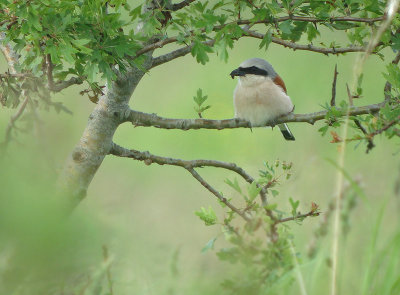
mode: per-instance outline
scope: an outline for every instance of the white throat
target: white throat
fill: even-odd
[[[239,76],[239,84],[244,87],[253,87],[263,83],[269,80],[270,81],[272,81],[270,77],[266,76],[256,75],[248,74],[244,76]]]

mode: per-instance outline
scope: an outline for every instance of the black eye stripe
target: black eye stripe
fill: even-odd
[[[255,66],[251,66],[253,67],[249,67],[243,68],[244,67],[239,67],[239,70],[247,74],[252,74],[257,75],[268,76],[268,72],[259,68]]]

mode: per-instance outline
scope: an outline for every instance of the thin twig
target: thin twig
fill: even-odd
[[[178,49],[163,55],[153,58],[151,69],[152,68],[168,62],[172,60],[186,55],[190,53],[194,45],[194,43],[193,43],[189,45]],[[215,40],[211,40],[203,42],[203,44],[211,47],[215,44]]]
[[[245,221],[249,222],[251,219],[244,214],[246,213],[244,213],[233,205],[224,197],[217,191],[208,183],[192,168],[187,167],[186,170],[190,172],[195,179],[199,181],[201,185],[202,185],[213,194],[223,203],[233,211],[243,218]]]
[[[336,104],[336,88],[338,72],[337,71],[337,63],[335,66],[334,72],[334,76],[332,84],[332,95],[330,103],[331,106],[335,106]]]
[[[182,130],[201,129],[215,129],[220,130],[224,129],[243,128],[274,126],[278,124],[292,122],[304,122],[312,124],[320,120],[324,120],[328,112],[327,110],[305,114],[295,114],[291,113],[275,120],[275,122],[271,122],[258,126],[250,126],[250,122],[238,118],[221,120],[197,119],[177,119],[160,117],[154,114],[145,113],[133,110],[129,110],[122,122],[130,122],[136,126],[154,127],[164,129],[178,129]],[[383,103],[356,107],[349,107],[349,114],[353,116],[378,112],[384,105]],[[344,116],[347,110],[338,108],[338,111],[342,112]]]
[[[333,17],[328,20],[311,17],[295,16],[287,16],[274,19],[267,19],[255,21],[251,20],[239,20],[216,26],[211,30],[218,31],[222,29],[227,26],[235,24],[239,25],[270,24],[274,24],[288,20],[308,22],[317,23],[328,23],[345,21],[348,22],[362,22],[372,24],[372,23],[382,21],[385,17],[371,18],[340,17]],[[137,52],[135,58],[145,53],[156,49],[161,48],[166,45],[177,41],[179,37],[175,36],[147,45]],[[326,54],[330,53],[337,54],[347,52],[363,51],[365,49],[362,47],[356,47],[352,48],[349,48],[349,51],[344,50],[344,48],[333,49],[328,52],[320,52]],[[286,41],[287,42],[281,42],[285,40],[282,40],[277,38],[274,43],[290,47],[294,46],[295,43]],[[264,38],[264,34],[259,34],[256,38],[262,37],[260,38]],[[299,47],[294,49],[304,50],[302,46],[297,46]],[[188,37],[194,32],[189,32],[187,36]],[[360,48],[363,50],[355,50]],[[205,32],[205,29],[202,31]]]
[[[212,167],[221,168],[232,171],[241,176],[244,180],[250,184],[252,184],[255,180],[252,176],[247,173],[244,169],[238,166],[234,163],[231,163],[213,160],[200,159],[194,160],[186,160],[164,157],[154,155],[148,152],[141,152],[133,149],[129,150],[122,147],[114,143],[113,144],[109,154],[121,157],[125,157],[130,158],[141,161],[144,161],[147,166],[153,163],[161,165],[166,165],[177,166],[182,167],[186,169],[188,167],[193,168]],[[264,186],[260,192],[261,201],[266,202],[266,196],[267,192]]]
[[[294,216],[280,219],[275,222],[277,224],[286,222],[290,221],[299,220],[303,220],[304,218],[311,217],[319,216],[320,214],[320,212],[313,210],[310,211],[310,212],[303,214],[301,214]]]
[[[349,87],[347,83],[346,84],[346,88],[349,102],[349,106],[352,107],[354,106],[353,99],[353,95],[352,95]]]
[[[365,51],[365,48],[361,46],[352,46],[340,48],[324,48],[315,46],[311,44],[305,45],[281,39],[276,37],[272,37],[270,42],[295,50],[299,50],[310,51],[320,53],[327,55],[332,54],[337,55],[345,53],[354,52],[361,52]],[[246,36],[255,38],[260,39],[264,39],[265,35],[254,31],[248,30]]]
[[[76,77],[72,77],[68,80],[55,82],[53,88],[49,89],[54,92],[59,92],[66,88],[67,88],[73,85],[79,85],[83,83],[83,80],[80,78]]]
[[[389,122],[383,127],[382,128],[377,130],[373,132],[368,134],[367,137],[367,138],[371,138],[371,139],[375,136],[382,133],[383,132],[387,130],[391,127],[398,123],[400,120],[400,114],[397,118]]]
[[[222,202],[233,211],[235,212],[248,222],[251,219],[245,215],[242,211],[238,209],[233,205],[224,197],[202,178],[193,168],[197,168],[207,166],[217,167],[227,169],[235,172],[242,176],[246,181],[250,182],[252,179],[243,169],[232,163],[226,163],[218,161],[206,160],[199,160],[185,161],[185,160],[169,158],[153,155],[148,152],[141,152],[134,150],[128,150],[114,143],[109,153],[116,156],[132,158],[136,160],[144,161],[147,166],[153,163],[156,163],[160,165],[167,165],[178,166],[182,167],[192,174],[192,176],[202,184],[208,190],[212,193]]]
[[[365,129],[359,120],[355,119],[354,121],[356,125],[366,137],[366,139],[368,142],[366,153],[370,153],[368,152],[373,149],[375,146],[373,142],[373,137],[369,137],[368,134],[367,130]]]

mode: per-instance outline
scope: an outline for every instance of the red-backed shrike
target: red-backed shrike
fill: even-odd
[[[234,97],[235,117],[247,120],[251,123],[251,126],[261,126],[293,111],[294,106],[286,92],[286,87],[282,79],[268,62],[259,58],[251,58],[240,64],[239,68],[233,70],[230,74],[233,79],[237,75],[239,80],[234,92]],[[278,126],[283,135],[286,140],[296,140],[286,124],[278,124]]]

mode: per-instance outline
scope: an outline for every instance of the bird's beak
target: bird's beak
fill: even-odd
[[[230,75],[232,79],[236,76],[245,76],[246,74],[246,73],[239,69],[237,69],[233,70],[230,74]]]

